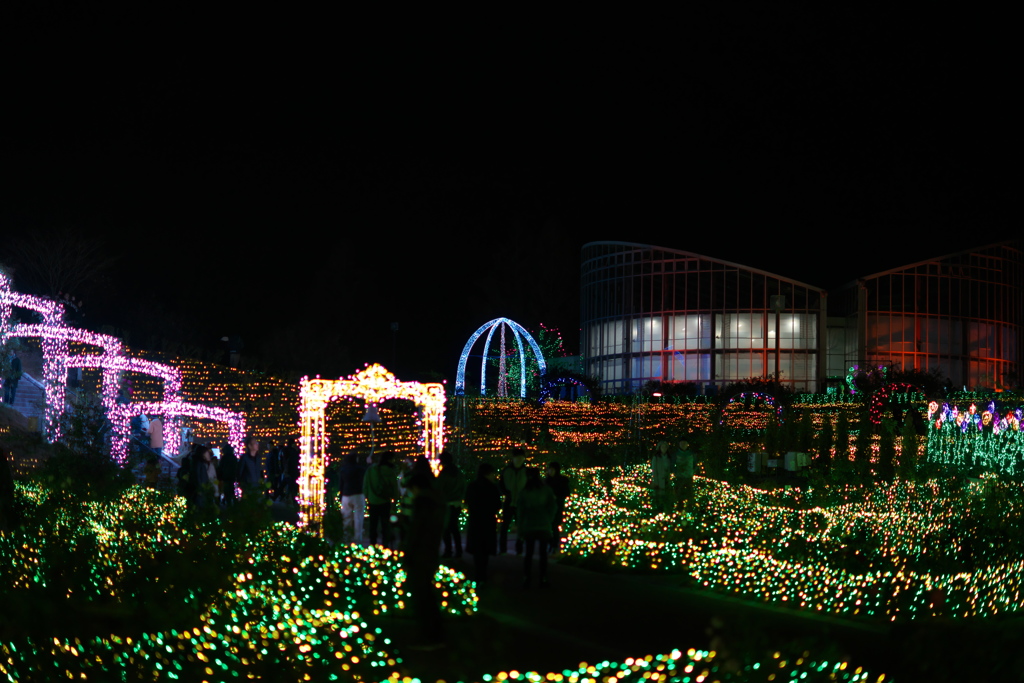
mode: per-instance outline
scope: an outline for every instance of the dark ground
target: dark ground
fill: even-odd
[[[581,662],[595,663],[669,652],[674,649],[710,649],[712,635],[721,634],[725,641],[757,646],[769,654],[773,648],[806,644],[816,657],[826,655],[821,649],[836,641],[843,646],[836,653],[874,673],[886,671],[892,659],[888,650],[890,626],[802,613],[686,588],[680,575],[636,576],[592,571],[554,562],[549,565],[549,587],[522,588],[522,559],[510,554],[492,558],[491,582],[480,591],[480,612],[472,617],[446,618],[449,647],[433,652],[418,652],[400,646],[415,639],[414,623],[403,613],[370,621],[387,632],[399,646],[404,673],[428,681],[479,681],[482,675],[514,670],[547,673],[576,668]],[[472,559],[467,557],[447,561],[453,567],[472,576]]]

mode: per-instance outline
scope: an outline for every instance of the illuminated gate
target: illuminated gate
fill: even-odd
[[[422,410],[422,432],[421,441],[424,453],[436,471],[438,458],[443,448],[443,433],[445,394],[443,385],[434,383],[401,382],[381,365],[372,364],[345,379],[332,380],[302,378],[300,385],[300,407],[301,443],[299,493],[300,499],[299,525],[320,528],[325,506],[325,463],[328,444],[326,429],[326,407],[331,400],[340,397],[354,397],[362,399],[369,405],[375,405],[387,399],[403,399],[411,401]]]

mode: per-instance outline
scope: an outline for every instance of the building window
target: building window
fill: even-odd
[[[785,349],[817,349],[817,315],[811,314],[781,313],[778,318],[781,331],[779,342],[779,347]],[[767,314],[768,348],[775,348],[775,314]]]
[[[735,381],[764,376],[764,353],[727,353],[721,354],[718,360],[717,374],[716,379],[727,381]]]
[[[705,349],[712,348],[711,338],[712,328],[710,314],[691,314],[689,315],[677,315],[669,317],[669,336],[667,349],[672,350]]]
[[[591,357],[620,354],[625,351],[625,324],[620,319],[596,324],[590,326],[588,349]]]
[[[765,348],[764,334],[764,314],[760,313],[715,314],[715,326],[716,348],[737,349]]]
[[[662,374],[662,356],[659,354],[645,355],[633,358],[631,377],[635,380],[639,380],[648,381],[653,380],[660,381],[663,379]]]
[[[695,382],[711,380],[711,356],[707,353],[687,353],[675,352],[670,355],[669,370],[669,380]]]
[[[662,318],[658,316],[631,320],[631,351],[636,352],[662,351],[663,347],[663,339]]]

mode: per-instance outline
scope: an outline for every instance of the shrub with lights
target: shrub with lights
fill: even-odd
[[[648,465],[625,468],[608,488],[597,470],[581,473],[581,484],[569,502],[572,530],[565,545],[566,552],[580,561],[635,571],[673,571],[686,573],[696,585],[809,610],[896,620],[935,615],[966,617],[1013,612],[1022,608],[1024,568],[1021,543],[1011,538],[1024,538],[1024,520],[1011,502],[1024,496],[1021,485],[989,479],[977,484],[897,481],[891,484],[850,486],[841,492],[846,502],[822,507],[814,490],[782,489],[765,491],[697,476],[695,499],[675,512],[655,514],[650,497]]]
[[[27,520],[20,530],[0,536],[0,578],[8,627],[0,627],[0,675],[8,680],[218,680],[228,677],[308,680],[383,680],[402,662],[392,642],[378,629],[370,628],[361,615],[401,610],[407,599],[397,553],[384,549],[329,545],[286,525],[257,529],[243,525],[189,517],[182,500],[133,486],[113,502],[80,500],[50,504],[51,492],[39,486],[19,484],[18,495]],[[471,584],[460,574],[442,566],[435,577],[445,610],[458,615],[475,612],[477,599]]]
[[[962,405],[933,402],[929,403],[927,416],[929,427],[928,433],[927,454],[928,461],[965,473],[976,474],[994,472],[1018,481],[1024,478],[1024,434],[1021,430],[1021,422],[1024,417],[1024,409],[1017,407],[997,407],[996,401],[991,401],[981,409],[973,402]]]
[[[400,648],[371,617],[403,610],[408,600],[398,553],[378,547],[332,546],[284,524],[260,529],[244,523],[247,514],[230,524],[190,516],[182,500],[133,486],[115,500],[54,500],[51,489],[19,483],[17,493],[26,521],[20,530],[0,536],[0,582],[6,618],[0,628],[0,678],[7,680],[127,680],[182,681],[205,680],[412,681]],[[807,652],[746,659],[710,651],[693,649],[576,666],[552,672],[501,671],[464,680],[523,681],[671,680],[882,681],[845,661],[826,661]],[[456,616],[475,613],[478,602],[472,583],[456,571],[441,566],[434,579],[445,611]]]

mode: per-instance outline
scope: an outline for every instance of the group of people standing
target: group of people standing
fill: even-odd
[[[468,484],[448,451],[440,455],[437,476],[424,456],[409,457],[399,462],[397,454],[387,451],[371,455],[366,451],[352,450],[329,467],[326,476],[329,505],[339,496],[344,541],[406,548],[410,543],[419,544],[435,535],[434,530],[424,532],[430,525],[417,517],[416,510],[427,505],[416,500],[425,496],[438,502],[437,548],[443,558],[460,558],[464,551],[461,525],[462,511],[466,510],[465,551],[473,557],[477,582],[486,581],[490,556],[507,552],[509,531],[515,527],[515,553],[524,556],[524,586],[532,585],[532,556],[538,556],[540,584],[547,583],[547,558],[549,553],[560,549],[562,520],[571,485],[557,462],[547,463],[544,478],[539,468],[526,466],[526,450],[515,448],[507,466],[499,472],[489,463],[479,464],[476,478]]]
[[[674,445],[670,445],[668,441],[659,441],[651,458],[652,482],[652,506],[655,512],[671,512],[677,505],[692,497],[694,469],[694,455],[686,439],[681,439]]]
[[[486,582],[490,556],[508,551],[508,532],[515,525],[517,554],[524,556],[524,586],[533,584],[533,554],[538,554],[540,585],[547,584],[547,555],[560,547],[560,530],[570,486],[558,463],[548,463],[544,479],[539,469],[526,466],[526,451],[516,448],[508,465],[500,473],[490,463],[480,463],[475,480],[467,483],[449,452],[440,454],[437,474],[423,455],[396,462],[398,455],[390,451],[371,455],[364,451],[351,451],[326,472],[330,504],[339,496],[346,541],[363,543],[363,522],[367,519],[368,543],[401,548],[412,610],[419,625],[421,647],[438,647],[443,640],[441,616],[433,586],[434,576],[442,557],[461,557],[464,551],[473,557],[476,582]],[[466,509],[465,548],[462,541],[461,516]]]
[[[423,456],[406,458],[398,463],[396,453],[388,451],[368,455],[366,451],[353,451],[346,454],[339,463],[327,468],[326,481],[329,501],[339,497],[345,540],[361,544],[366,540],[372,545],[381,544],[387,547],[394,547],[397,539],[404,538],[408,515],[414,496],[411,485],[418,478],[431,481],[430,488],[437,490],[442,499],[444,516],[442,535],[445,546],[444,557],[459,557],[463,554],[459,523],[465,491],[465,483],[449,452],[443,452],[439,458],[440,470],[436,478],[429,463]]]
[[[245,439],[243,454],[239,457],[230,443],[224,442],[217,447],[201,443],[193,444],[191,451],[182,458],[177,474],[179,494],[185,497],[190,506],[204,507],[218,505],[229,506],[237,500],[237,488],[244,494],[264,492],[264,481],[268,482],[267,495],[276,500],[293,500],[297,492],[298,468],[298,449],[294,447],[294,440],[289,444],[281,444],[271,451],[264,464],[259,455],[261,444],[257,437],[251,436]],[[294,468],[289,467],[294,457]]]
[[[560,549],[562,524],[566,500],[570,493],[569,479],[561,474],[561,466],[555,461],[546,466],[546,478],[542,478],[539,469],[526,466],[526,452],[522,449],[515,449],[507,466],[499,474],[490,463],[481,463],[478,468],[477,477],[466,489],[467,529],[467,550],[474,557],[475,577],[478,583],[486,581],[490,555],[508,553],[508,533],[514,524],[516,532],[515,552],[524,557],[523,586],[530,587],[533,581],[533,556],[536,550],[538,557],[539,580],[542,586],[547,583],[547,553]]]

